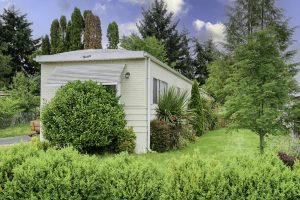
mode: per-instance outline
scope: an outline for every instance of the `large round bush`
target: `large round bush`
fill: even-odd
[[[75,81],[67,84],[59,89],[53,99],[44,107],[41,118],[45,137],[49,140],[51,144],[61,147],[72,145],[81,152],[95,152],[118,149],[117,147],[112,147],[112,145],[118,144],[117,140],[121,134],[123,141],[126,134],[130,132],[124,128],[126,124],[124,109],[118,102],[118,97],[116,97],[115,93],[96,82],[92,81],[80,82],[82,81]]]

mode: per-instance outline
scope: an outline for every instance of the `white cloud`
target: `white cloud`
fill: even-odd
[[[103,3],[96,3],[93,10],[98,13],[100,14],[104,14],[106,11],[106,5]]]
[[[129,22],[127,23],[119,24],[120,36],[129,35],[133,33],[138,34],[138,29],[136,25],[136,22]]]
[[[187,10],[185,0],[165,0],[165,2],[167,5],[167,9],[169,12],[173,12],[176,15],[181,14],[179,13],[186,12]],[[121,2],[125,3],[129,3],[133,5],[149,5],[155,1],[153,0],[118,0]]]
[[[193,22],[193,24],[194,28],[198,31],[200,31],[206,24],[204,21],[197,19]]]
[[[185,5],[185,4],[184,0],[165,0],[166,4],[167,4],[167,8],[169,12],[173,12],[176,15],[184,11]]]
[[[225,34],[226,26],[222,23],[218,22],[218,23],[205,22],[199,19],[196,19],[193,23],[194,28],[198,31],[200,35],[200,39],[204,41],[207,40],[211,39],[215,43],[220,43],[225,42],[226,32]]]

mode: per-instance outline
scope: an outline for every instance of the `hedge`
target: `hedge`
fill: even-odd
[[[83,155],[70,148],[55,150],[50,148],[44,152],[35,146],[18,146],[8,150],[1,152],[0,167],[2,175],[1,184],[0,199],[300,199],[300,165],[297,161],[292,169],[284,165],[277,155],[269,154],[261,155],[252,155],[240,157],[232,157],[222,162],[211,158],[201,158],[197,154],[171,161],[168,166],[162,167],[151,162],[144,157],[131,156],[126,153],[109,157],[102,157]]]

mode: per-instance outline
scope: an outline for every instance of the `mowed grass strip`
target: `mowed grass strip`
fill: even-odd
[[[16,126],[10,127],[4,129],[0,129],[0,138],[4,138],[8,137],[19,136],[26,135],[30,134],[31,130],[30,124],[28,123],[29,124],[25,123],[27,124],[21,124]]]

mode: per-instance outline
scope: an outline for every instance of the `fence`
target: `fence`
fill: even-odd
[[[0,120],[0,129],[3,129],[12,126],[16,126],[20,124],[29,123],[29,122],[38,118],[39,118],[39,112],[26,112],[28,113],[21,112],[23,113],[18,113],[12,116],[8,116],[4,117]]]

